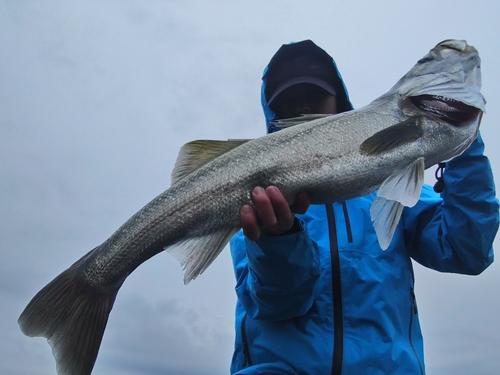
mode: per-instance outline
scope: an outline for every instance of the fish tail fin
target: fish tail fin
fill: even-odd
[[[56,367],[58,375],[90,375],[95,363],[108,318],[121,283],[110,291],[91,286],[83,279],[80,266],[84,260],[85,256],[58,276],[35,295],[19,317],[18,322],[22,332],[27,336],[36,337],[45,337],[52,348],[52,352],[56,361]]]

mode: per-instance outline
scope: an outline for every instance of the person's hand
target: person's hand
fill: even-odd
[[[277,187],[270,186],[265,189],[261,187],[254,188],[252,192],[252,198],[254,203],[255,209],[249,205],[242,206],[240,210],[240,220],[244,235],[251,241],[255,241],[259,238],[261,234],[272,235],[281,235],[292,230],[295,222],[295,213],[305,213],[311,203],[307,193],[301,193],[297,195],[294,205],[289,206],[285,198]]]

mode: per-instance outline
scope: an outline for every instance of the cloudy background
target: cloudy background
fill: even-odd
[[[483,61],[483,93],[489,102],[481,129],[499,186],[500,169],[499,128],[500,121],[498,1],[381,1],[285,1],[125,0],[51,1],[0,0],[0,374],[55,374],[54,360],[45,339],[23,337],[15,320],[31,297],[56,275],[102,241],[145,204],[169,186],[171,171],[181,144],[199,138],[221,139],[258,137],[265,132],[259,97],[261,71],[282,43],[310,38],[334,56],[344,77],[355,107],[363,106],[391,87],[414,63],[439,41],[449,38],[466,39],[480,50]],[[98,374],[228,374],[233,342],[234,277],[227,249],[201,277],[184,287],[180,265],[166,252],[141,265],[127,280],[117,297],[93,373]],[[478,277],[442,274],[416,266],[416,290],[426,346],[427,374],[497,374],[500,367],[500,265],[496,263]]]

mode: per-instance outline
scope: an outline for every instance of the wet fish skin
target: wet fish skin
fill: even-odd
[[[313,204],[341,201],[379,190],[371,216],[382,246],[387,247],[403,206],[412,206],[418,198],[425,168],[461,153],[476,137],[485,102],[480,92],[480,60],[476,50],[464,41],[448,40],[439,44],[422,59],[388,92],[367,106],[354,111],[312,120],[303,124],[286,127],[297,120],[279,121],[282,131],[249,141],[195,141],[183,146],[173,174],[172,187],[154,199],[117,230],[110,238],[80,259],[46,286],[32,299],[19,318],[20,328],[27,336],[45,336],[53,349],[58,375],[88,375],[92,371],[106,324],[118,290],[129,274],[142,263],[166,248],[186,267],[185,283],[204,272],[239,228],[239,207],[251,202],[250,192],[254,186],[276,185],[291,204],[298,192],[308,191]]]

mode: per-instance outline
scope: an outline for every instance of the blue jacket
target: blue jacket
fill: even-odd
[[[390,247],[385,252],[380,249],[368,212],[375,194],[330,205],[312,205],[304,215],[297,215],[303,228],[299,232],[281,236],[261,236],[257,242],[248,241],[240,231],[230,242],[237,283],[236,330],[235,349],[231,366],[231,374],[399,374],[424,374],[423,344],[414,292],[414,278],[411,259],[437,271],[479,275],[493,260],[492,244],[499,225],[499,207],[489,161],[483,154],[484,147],[480,136],[463,154],[448,162],[445,171],[445,190],[439,195],[431,187],[424,185],[419,203],[411,208],[405,208]],[[264,74],[263,104],[269,131],[273,130],[269,123],[275,115],[267,106],[264,93],[266,78]],[[346,102],[345,110],[352,108],[342,83]]]

